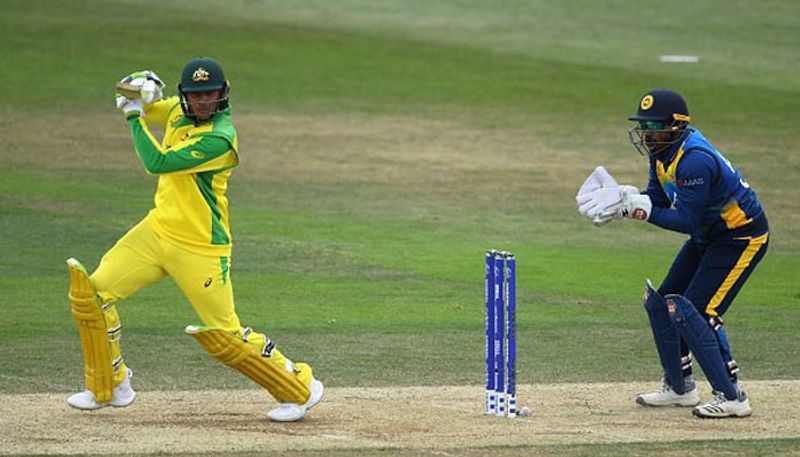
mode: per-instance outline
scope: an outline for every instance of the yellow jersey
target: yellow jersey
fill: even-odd
[[[136,151],[148,173],[159,175],[154,207],[144,219],[158,234],[193,252],[203,255],[216,256],[230,256],[232,243],[228,216],[227,181],[233,169],[239,162],[236,132],[231,122],[231,107],[196,125],[184,115],[177,96],[145,105],[145,117],[140,116],[137,111],[127,115]],[[161,125],[165,128],[163,140],[159,143],[148,127],[148,122]]]

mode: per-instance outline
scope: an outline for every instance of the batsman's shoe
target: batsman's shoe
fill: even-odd
[[[311,377],[311,382],[309,386],[310,394],[309,398],[305,404],[301,405],[293,403],[283,403],[276,408],[268,412],[267,416],[270,420],[278,422],[290,422],[297,421],[303,418],[308,410],[317,404],[322,398],[324,390],[323,383]]]
[[[673,406],[690,407],[698,405],[700,401],[698,388],[696,386],[691,390],[682,394],[676,393],[667,382],[663,382],[662,386],[659,390],[642,394],[635,398],[636,403],[645,406],[653,407],[668,406]]]
[[[713,391],[713,396],[710,402],[696,407],[692,411],[693,415],[702,418],[716,418],[739,417],[746,417],[751,415],[753,411],[749,405],[749,401],[745,392],[740,390],[739,398],[732,400],[728,400],[725,396],[723,392]]]
[[[121,384],[113,388],[113,398],[110,402],[102,403],[97,403],[93,392],[88,390],[72,395],[67,399],[67,403],[72,407],[83,410],[96,410],[107,406],[120,407],[125,407],[131,405],[135,399],[136,394],[131,385],[131,379],[133,375],[133,370],[127,369],[127,375]]]

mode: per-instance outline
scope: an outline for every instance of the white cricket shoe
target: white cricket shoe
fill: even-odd
[[[268,412],[267,416],[270,420],[278,422],[290,422],[297,421],[303,418],[308,410],[317,404],[321,399],[323,395],[324,389],[323,383],[313,378],[310,385],[310,395],[308,400],[305,404],[301,405],[294,403],[283,403],[276,408]]]
[[[128,369],[125,378],[121,384],[113,388],[113,397],[112,401],[105,403],[97,403],[95,397],[94,393],[88,390],[72,395],[67,399],[67,403],[71,406],[83,410],[96,410],[107,406],[120,407],[125,407],[131,405],[135,399],[136,394],[131,385],[131,379],[133,376],[133,371]]]
[[[700,404],[699,390],[696,386],[691,390],[682,394],[677,394],[666,381],[662,381],[662,386],[659,390],[642,394],[635,398],[636,403],[645,406],[655,407],[666,406],[672,406],[691,407]]]
[[[713,391],[713,396],[710,402],[693,408],[692,414],[700,418],[715,418],[738,417],[745,417],[750,416],[753,412],[749,405],[749,401],[745,392],[740,390],[739,398],[734,400],[728,400],[725,396],[723,392]]]

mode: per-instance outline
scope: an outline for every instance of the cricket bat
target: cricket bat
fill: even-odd
[[[140,87],[129,83],[118,82],[116,85],[117,94],[118,93],[123,96],[129,100],[133,100],[135,99],[142,98]]]

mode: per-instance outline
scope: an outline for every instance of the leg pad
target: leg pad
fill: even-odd
[[[680,295],[666,295],[665,299],[670,318],[675,324],[677,330],[686,342],[714,390],[724,392],[726,397],[731,400],[737,398],[738,393],[729,376],[727,367],[723,359],[720,345],[716,333],[690,300]]]
[[[82,347],[85,382],[86,389],[94,392],[96,403],[107,403],[113,399],[113,371],[111,361],[106,321],[94,287],[85,268],[75,259],[71,258],[67,260],[70,283],[69,295],[72,314],[77,323]]]
[[[668,314],[664,298],[654,289],[649,279],[646,283],[643,305],[649,317],[654,340],[664,373],[665,379],[676,393],[681,394],[687,392],[682,365],[680,336]]]
[[[188,326],[185,331],[199,342],[210,355],[225,365],[235,369],[267,390],[280,402],[302,405],[308,401],[310,394],[309,387],[300,380],[296,374],[291,372],[260,352],[241,338],[227,331],[215,328]]]

